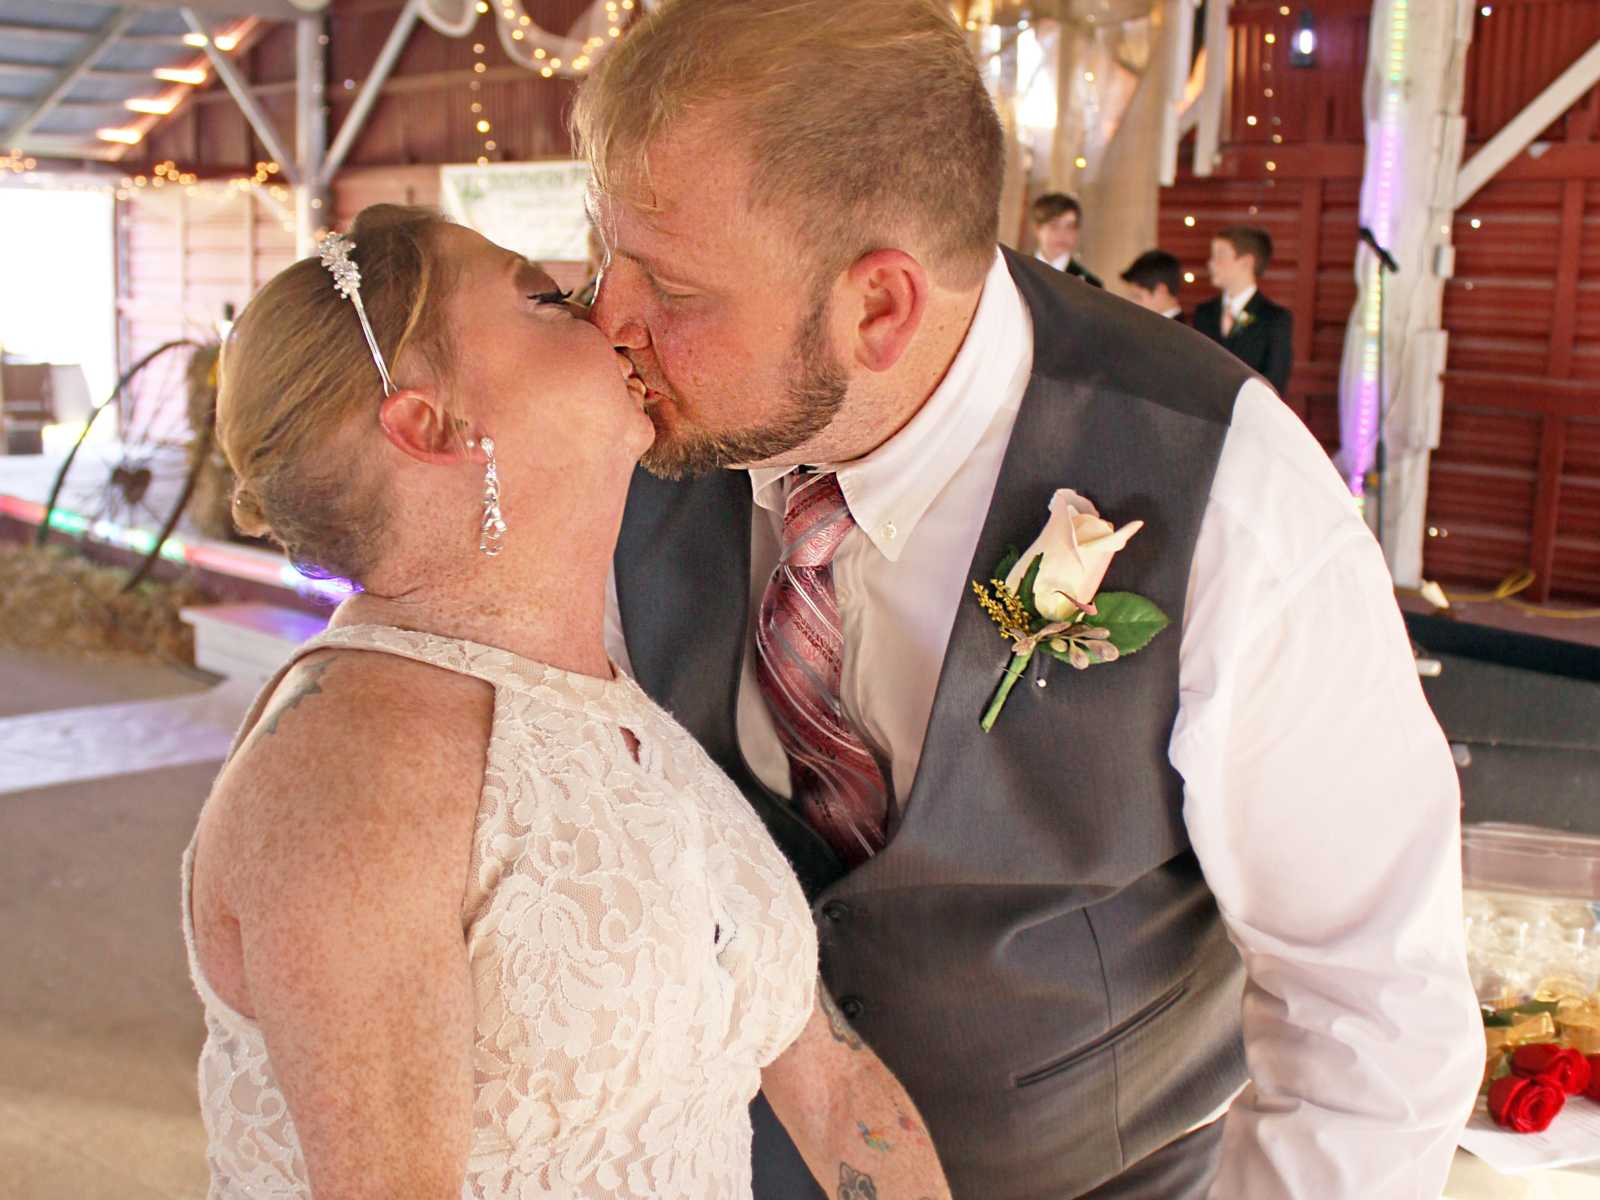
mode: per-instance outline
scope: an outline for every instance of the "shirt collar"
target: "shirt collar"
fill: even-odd
[[[1182,316],[1183,311],[1181,306],[1176,305],[1164,311],[1162,315],[1169,319],[1176,319]]]
[[[1237,320],[1258,290],[1254,285],[1226,301],[1234,319]]]
[[[1055,269],[1061,271],[1066,271],[1072,260],[1073,256],[1069,253],[1053,258],[1048,258],[1041,252],[1036,252],[1035,256],[1038,260],[1046,263]]]
[[[997,250],[973,319],[961,347],[940,384],[911,420],[885,443],[853,463],[817,466],[835,472],[856,524],[888,560],[897,561],[929,506],[955,475],[1011,396],[1020,396],[1032,367],[1033,337],[1031,318],[1001,253]],[[764,509],[781,512],[786,501],[785,479],[796,467],[752,468],[749,472],[755,502]]]

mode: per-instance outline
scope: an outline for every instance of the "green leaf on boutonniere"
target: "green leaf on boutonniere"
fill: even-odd
[[[1093,599],[1097,614],[1086,619],[1086,624],[1108,629],[1110,641],[1124,657],[1143,648],[1170,623],[1166,614],[1151,601],[1134,593],[1102,592]]]
[[[1515,1023],[1511,1016],[1506,1013],[1483,1010],[1482,1018],[1485,1028],[1511,1028]]]
[[[1018,596],[1029,613],[1036,615],[1037,611],[1034,600],[1034,585],[1043,561],[1043,554],[1037,554],[1030,563],[1020,582],[1018,589]],[[1005,579],[1003,575],[998,577]]]
[[[1008,544],[1004,555],[990,576],[991,579],[1005,580],[1020,557],[1021,551],[1014,545]]]

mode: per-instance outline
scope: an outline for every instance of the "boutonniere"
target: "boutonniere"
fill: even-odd
[[[1255,321],[1255,315],[1247,310],[1242,310],[1239,315],[1234,318],[1231,329],[1231,332],[1235,333],[1247,327]]]
[[[1146,646],[1170,621],[1152,601],[1130,592],[1097,592],[1116,554],[1143,528],[1144,521],[1134,521],[1117,528],[1100,516],[1094,505],[1070,489],[1059,489],[1051,499],[1049,521],[1025,552],[1011,551],[997,567],[987,585],[974,579],[972,586],[979,603],[1013,647],[997,691],[979,722],[985,733],[991,730],[1018,678],[1039,649],[1079,670],[1098,664],[1113,662]]]

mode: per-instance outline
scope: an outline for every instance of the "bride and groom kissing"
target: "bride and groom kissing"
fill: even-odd
[[[1421,694],[1382,558],[1320,447],[1265,383],[1200,337],[996,245],[1004,136],[963,33],[936,0],[675,0],[643,19],[580,89],[572,117],[608,258],[592,311],[577,314],[541,268],[423,210],[378,207],[261,290],[223,349],[218,435],[239,480],[235,518],[303,563],[361,586],[261,694],[203,812],[184,867],[184,926],[208,1021],[200,1084],[215,1196],[746,1197],[1172,1198],[1437,1196],[1482,1066],[1461,938],[1455,770]],[[1132,597],[1169,623],[1126,641],[1111,597]]]

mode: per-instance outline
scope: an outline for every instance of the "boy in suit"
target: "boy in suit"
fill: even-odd
[[[1119,277],[1127,285],[1130,298],[1140,306],[1182,323],[1186,321],[1178,295],[1182,284],[1181,262],[1171,253],[1158,249],[1152,249],[1138,256]]]
[[[1074,258],[1080,231],[1082,212],[1080,203],[1073,197],[1064,193],[1047,193],[1037,198],[1030,209],[1037,246],[1036,257],[1057,269],[1080,279],[1094,287],[1103,288],[1103,281]]]
[[[1292,361],[1292,313],[1258,291],[1258,278],[1264,273],[1272,255],[1272,240],[1264,230],[1247,225],[1222,229],[1212,240],[1208,269],[1211,281],[1223,294],[1196,307],[1194,328],[1216,341],[1267,379],[1280,396],[1287,395]]]

